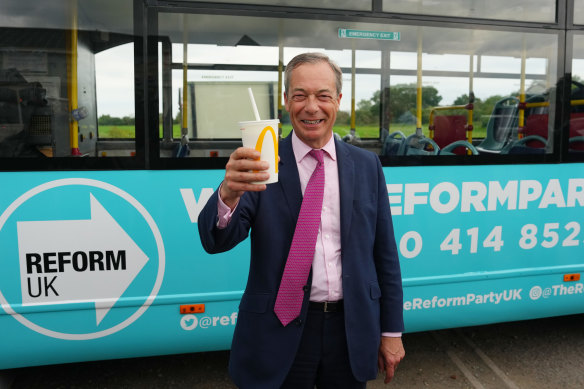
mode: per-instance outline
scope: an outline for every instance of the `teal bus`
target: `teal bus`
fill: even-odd
[[[584,0],[427,1],[423,0],[51,0],[3,0],[0,4],[0,253],[0,369],[40,365],[229,349],[240,301],[249,270],[249,241],[228,252],[211,256],[204,252],[197,233],[197,214],[221,181],[228,155],[241,144],[237,122],[255,119],[247,89],[252,89],[261,119],[279,119],[279,137],[286,137],[292,128],[282,104],[282,75],[287,62],[299,52],[316,51],[329,55],[343,69],[343,97],[334,130],[338,139],[377,153],[383,166],[402,268],[406,333],[584,313],[584,78]]]

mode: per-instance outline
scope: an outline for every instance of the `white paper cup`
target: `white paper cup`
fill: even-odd
[[[278,182],[278,119],[271,120],[249,121],[239,122],[242,138],[243,147],[253,148],[261,152],[260,160],[265,161],[269,163],[269,168],[267,171],[270,175],[268,180],[253,182],[257,184],[266,184]]]

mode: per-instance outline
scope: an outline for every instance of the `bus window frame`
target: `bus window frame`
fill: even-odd
[[[569,69],[573,51],[567,39],[571,42],[575,31],[584,31],[584,26],[573,26],[573,0],[558,0],[558,17],[555,23],[512,22],[419,15],[398,16],[380,11],[379,1],[375,2],[371,12],[350,12],[331,10],[269,6],[198,3],[183,4],[179,7],[171,1],[145,2],[134,0],[134,46],[135,120],[135,156],[121,157],[64,157],[42,158],[0,158],[0,171],[77,170],[212,169],[223,169],[228,159],[224,157],[164,158],[160,156],[158,81],[158,18],[161,13],[185,13],[196,14],[258,16],[288,19],[327,20],[373,23],[409,24],[413,21],[427,26],[504,31],[536,31],[558,35],[557,66],[557,79],[567,83],[571,75]],[[562,131],[554,131],[554,148],[552,153],[541,155],[477,155],[470,158],[455,155],[443,156],[380,156],[383,166],[455,165],[517,164],[575,162],[584,162],[584,156],[570,155],[567,150],[567,132],[569,109],[559,103],[566,101],[568,90],[565,86],[563,96],[556,94],[555,101],[556,112],[554,127]],[[228,147],[237,147],[239,139],[220,140]],[[568,7],[561,7],[564,2]]]
[[[147,154],[145,150],[145,139],[144,106],[143,102],[145,95],[141,88],[146,78],[144,73],[146,69],[142,64],[145,53],[143,49],[144,34],[146,26],[143,22],[144,15],[148,12],[146,7],[141,0],[133,0],[133,35],[128,43],[133,43],[134,49],[134,84],[135,118],[136,118],[134,143],[135,155],[126,157],[116,156],[109,157],[91,156],[76,156],[40,158],[28,157],[0,157],[0,172],[11,171],[70,171],[113,170],[140,170],[147,169]],[[133,139],[123,139],[124,143]],[[109,139],[105,141],[114,141]]]
[[[530,31],[554,34],[558,37],[557,64],[557,72],[556,77],[558,81],[567,82],[564,70],[566,30],[566,17],[558,17],[554,23],[519,22],[465,19],[463,24],[458,18],[420,15],[397,19],[391,14],[376,11],[364,12],[353,15],[329,10],[324,14],[322,10],[304,9],[282,10],[281,7],[272,7],[248,5],[237,7],[227,4],[207,4],[203,7],[199,4],[192,4],[178,9],[167,2],[160,1],[154,9],[157,21],[160,14],[171,13],[218,15],[260,16],[274,18],[378,23],[383,22],[408,25],[414,20],[424,26],[471,29],[480,29],[515,32]],[[562,131],[554,131],[553,140],[554,147],[551,153],[536,155],[475,155],[470,158],[462,155],[416,156],[379,156],[382,166],[408,166],[431,165],[439,166],[454,165],[490,165],[556,163],[567,161],[577,162],[584,160],[578,156],[568,157],[563,145],[567,140]],[[228,157],[212,157],[167,158],[160,156],[158,117],[149,123],[150,160],[152,169],[224,169]],[[148,35],[157,47],[159,41],[157,22],[149,24]],[[555,116],[554,128],[561,129],[565,110]],[[156,96],[156,109],[158,109],[158,88],[150,92],[150,96]],[[562,98],[556,94],[554,104],[557,111]],[[156,63],[156,73],[151,71],[150,74],[158,74],[158,57]],[[239,140],[232,139],[235,150]],[[158,47],[150,50],[158,56]],[[154,83],[158,83],[158,76],[152,78]],[[563,9],[559,14],[564,13]]]

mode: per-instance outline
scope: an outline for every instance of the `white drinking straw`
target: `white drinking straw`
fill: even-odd
[[[251,88],[248,88],[248,91],[249,95],[252,105],[253,108],[256,121],[260,121],[261,120],[259,114],[255,100]]]

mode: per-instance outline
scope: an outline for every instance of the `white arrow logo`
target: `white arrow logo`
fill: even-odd
[[[149,259],[133,240],[98,201],[90,194],[91,220],[34,221],[18,222],[17,227],[21,279],[22,301],[23,306],[94,302],[96,310],[96,321],[98,325],[137,276]]]

